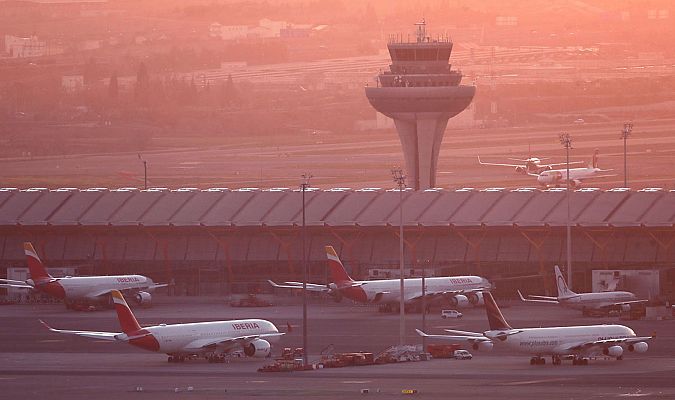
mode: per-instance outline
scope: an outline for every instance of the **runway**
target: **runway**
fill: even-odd
[[[577,311],[539,305],[526,305],[504,302],[504,315],[514,327],[606,323],[624,323],[634,329],[638,335],[658,333],[646,354],[627,354],[622,361],[602,359],[592,360],[590,366],[554,365],[529,366],[529,357],[497,350],[487,353],[475,351],[473,360],[442,360],[285,373],[260,373],[256,370],[270,360],[262,359],[234,359],[225,364],[210,364],[201,359],[179,364],[167,363],[165,355],[146,352],[124,344],[95,341],[50,333],[38,323],[38,318],[43,318],[56,327],[66,329],[119,330],[114,311],[72,312],[59,305],[14,305],[0,307],[0,384],[5,398],[83,399],[132,398],[154,399],[177,398],[289,398],[352,399],[367,388],[369,397],[389,398],[402,395],[403,390],[416,390],[415,398],[425,399],[448,398],[493,398],[546,399],[643,397],[664,399],[675,397],[675,320],[619,321],[615,318],[582,318]],[[398,341],[398,316],[379,314],[374,308],[327,302],[311,302],[309,328],[310,359],[318,359],[320,350],[332,343],[336,352],[360,350],[378,352]],[[300,306],[291,305],[252,309],[232,308],[217,299],[160,298],[153,308],[135,310],[141,325],[248,317],[270,318],[283,332],[290,323],[292,328],[273,349],[276,356],[282,347],[300,346]],[[488,328],[483,309],[466,309],[463,320],[442,320],[437,312],[428,316],[427,330],[438,334],[445,328],[481,331]],[[406,333],[408,343],[420,343],[413,329],[421,326],[420,315],[413,314],[407,317]]]

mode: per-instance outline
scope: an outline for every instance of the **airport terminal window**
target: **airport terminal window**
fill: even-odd
[[[413,49],[396,49],[394,52],[397,61],[414,61],[415,59],[415,54]]]
[[[438,49],[434,48],[432,49],[417,49],[415,54],[416,60],[423,61],[434,61],[438,60]]]

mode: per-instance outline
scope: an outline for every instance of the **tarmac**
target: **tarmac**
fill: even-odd
[[[573,366],[567,361],[561,366],[530,366],[529,357],[497,349],[488,353],[473,351],[473,360],[437,360],[295,372],[261,373],[256,370],[271,359],[232,358],[226,364],[210,364],[203,360],[193,360],[180,364],[168,363],[165,355],[146,352],[122,343],[113,343],[55,334],[48,331],[38,322],[40,318],[57,328],[82,330],[119,331],[115,311],[73,312],[60,305],[6,305],[0,307],[0,384],[3,399],[23,398],[66,399],[267,398],[352,399],[357,396],[385,398],[412,396],[417,399],[464,398],[563,399],[634,398],[675,399],[675,319],[620,321],[617,317],[594,318],[581,317],[580,312],[554,306],[501,302],[506,319],[515,327],[608,323],[621,323],[633,328],[638,335],[658,334],[646,354],[627,353],[622,361],[602,358],[592,360],[589,366]],[[309,307],[308,337],[310,360],[319,360],[321,351],[332,345],[336,352],[369,351],[377,353],[399,342],[399,316],[378,313],[376,308],[312,300]],[[140,325],[253,317],[268,318],[284,331],[291,329],[272,349],[277,356],[283,347],[299,347],[301,343],[301,308],[298,304],[258,308],[232,308],[224,300],[157,296],[156,304],[152,308],[134,309]],[[426,331],[441,334],[443,328],[482,331],[487,329],[486,313],[480,308],[467,308],[462,319],[441,319],[438,311],[428,315]],[[406,317],[406,343],[422,343],[413,330],[422,326],[420,314],[411,314]]]

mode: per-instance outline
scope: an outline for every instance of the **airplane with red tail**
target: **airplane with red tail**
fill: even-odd
[[[145,350],[168,354],[168,362],[182,362],[189,358],[202,356],[210,362],[223,362],[226,355],[239,351],[250,357],[267,357],[271,351],[269,339],[273,341],[282,335],[273,323],[259,319],[250,319],[159,325],[144,327],[140,325],[120,292],[114,289],[111,294],[122,332],[102,332],[54,329],[41,320],[39,321],[52,332],[115,342],[124,342]]]
[[[336,252],[332,246],[325,246],[331,278],[331,282],[327,284],[306,283],[306,287],[308,291],[328,293],[334,297],[336,301],[340,301],[343,297],[359,303],[379,304],[388,309],[399,307],[401,294],[400,287],[400,279],[369,280],[361,281],[353,280],[346,271]],[[422,290],[422,278],[404,278],[404,301],[406,305],[413,304],[419,304],[424,296],[431,301],[445,299],[455,306],[483,305],[483,291],[491,289],[491,285],[487,279],[477,276],[449,276],[424,278],[425,290]],[[269,284],[277,288],[303,289],[303,282],[286,282],[278,284],[270,280]]]
[[[90,276],[55,278],[48,273],[33,246],[30,242],[25,242],[24,249],[30,274],[30,279],[23,281],[4,279],[0,279],[0,287],[35,290],[63,300],[68,308],[73,308],[77,303],[92,304],[106,304],[110,302],[110,290],[118,290],[133,297],[136,303],[142,305],[147,305],[151,303],[152,299],[151,293],[154,289],[167,286],[167,284],[155,284],[152,279],[142,275]]]
[[[545,365],[545,356],[551,356],[553,365],[560,365],[563,360],[572,360],[572,365],[587,365],[591,356],[602,355],[622,360],[625,352],[645,353],[648,349],[648,341],[655,336],[637,336],[631,328],[618,324],[528,328],[514,328],[509,325],[491,294],[485,293],[485,307],[490,329],[482,333],[449,329],[444,329],[448,334],[428,334],[420,330],[415,330],[420,336],[451,341],[468,343],[474,350],[492,350],[493,346],[503,347],[514,351],[531,355],[530,365]]]

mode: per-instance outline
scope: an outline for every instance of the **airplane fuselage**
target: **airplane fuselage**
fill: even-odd
[[[74,301],[80,300],[97,301],[99,296],[103,293],[112,290],[126,291],[132,289],[140,289],[147,288],[154,285],[153,279],[140,275],[121,275],[117,276],[99,276],[77,277],[69,277],[59,278],[43,282],[28,280],[33,284],[37,290],[44,292],[58,298]]]
[[[627,338],[636,336],[632,329],[621,325],[591,325],[589,326],[551,327],[543,328],[533,328],[513,329],[520,332],[509,335],[505,335],[509,330],[496,330],[484,332],[485,336],[493,340],[496,346],[502,346],[518,352],[539,356],[548,355],[567,355],[575,353],[585,355],[597,354],[602,349],[592,346],[585,350],[573,352],[568,349],[576,344],[603,340]]]
[[[127,335],[123,334],[119,335],[120,340],[127,340],[131,344],[146,350],[169,354],[198,354],[219,352],[217,346],[200,347],[199,343],[203,341],[220,340],[245,336],[253,336],[263,334],[278,333],[277,328],[268,321],[257,319],[203,322],[179,324],[162,324],[143,328],[137,333]],[[231,347],[237,347],[237,343],[233,343]],[[227,349],[220,348],[221,352]],[[277,338],[273,336],[272,341]]]
[[[400,301],[400,279],[387,279],[381,280],[355,281],[356,286],[345,289],[341,291],[345,297],[349,298],[357,302],[382,304],[387,303],[395,303]],[[437,277],[425,278],[425,292],[459,291],[490,287],[489,282],[483,278],[476,276],[458,276],[454,277]],[[422,278],[408,278],[404,280],[404,301],[408,302],[409,300],[422,295]]]
[[[606,307],[618,303],[632,301],[636,300],[636,296],[632,292],[618,291],[614,291],[612,292],[598,292],[577,294],[571,297],[559,299],[559,304],[569,308],[581,310],[585,308],[592,309]]]
[[[559,185],[565,183],[567,180],[567,169],[555,169],[541,172],[537,178],[538,183],[543,186]],[[588,167],[586,168],[573,168],[569,169],[569,180],[573,182],[577,182],[594,176],[603,171],[598,168]]]

